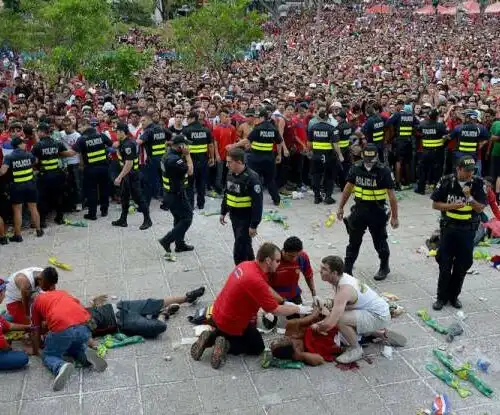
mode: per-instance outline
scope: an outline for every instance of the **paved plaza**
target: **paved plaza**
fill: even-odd
[[[0,415],[145,414],[269,414],[374,414],[415,415],[418,409],[430,407],[435,393],[447,393],[458,415],[500,414],[500,373],[482,376],[497,392],[492,399],[485,398],[472,387],[473,395],[465,399],[425,370],[424,365],[433,360],[432,349],[445,344],[444,337],[425,326],[414,313],[424,307],[444,326],[454,322],[456,310],[446,306],[440,313],[431,311],[437,276],[437,265],[434,260],[416,252],[437,226],[438,214],[430,208],[429,198],[405,191],[400,202],[400,229],[389,231],[391,273],[386,281],[376,283],[371,276],[377,271],[378,261],[370,236],[366,235],[355,270],[355,276],[364,280],[379,292],[390,292],[400,297],[399,303],[408,313],[393,319],[392,327],[408,336],[408,347],[395,350],[392,361],[381,356],[379,346],[371,345],[366,352],[373,355],[372,365],[362,360],[358,371],[341,371],[330,363],[315,368],[307,367],[301,370],[262,369],[258,358],[229,357],[226,365],[218,372],[211,368],[207,352],[200,363],[189,358],[189,346],[180,344],[182,338],[194,337],[193,327],[186,318],[196,308],[183,306],[180,312],[168,321],[168,328],[161,338],[138,345],[110,350],[107,356],[109,367],[103,374],[79,369],[63,391],[55,393],[51,388],[52,377],[37,357],[32,357],[28,369],[0,375]],[[119,206],[110,207],[110,217],[89,223],[89,228],[49,227],[41,240],[26,234],[24,244],[11,244],[0,248],[0,276],[30,266],[45,266],[50,255],[75,267],[71,272],[61,271],[59,287],[68,290],[86,305],[96,295],[103,294],[132,299],[177,295],[204,284],[208,288],[200,304],[212,302],[232,268],[232,227],[219,225],[218,216],[196,216],[187,238],[196,248],[194,252],[179,254],[176,263],[166,262],[157,239],[169,230],[172,222],[170,214],[159,209],[159,202],[154,201],[152,207],[153,227],[147,231],[138,231],[143,215],[130,215],[128,229],[113,228],[110,222],[119,216]],[[466,316],[464,334],[450,345],[450,351],[463,344],[465,350],[457,356],[471,357],[479,348],[492,362],[500,363],[500,273],[483,261],[475,261],[474,267],[480,274],[467,276],[461,298]],[[255,242],[272,241],[281,244],[287,236],[296,235],[302,238],[313,265],[319,295],[327,298],[331,289],[320,280],[318,269],[321,257],[332,254],[344,256],[347,237],[343,224],[335,223],[330,229],[323,226],[330,210],[326,205],[314,206],[310,196],[279,211],[288,217],[289,229],[285,230],[278,224],[264,221]],[[218,211],[220,200],[208,200],[206,212]],[[312,300],[303,282],[307,303]],[[267,195],[265,210],[273,208]],[[498,253],[499,249],[490,248],[491,253]]]

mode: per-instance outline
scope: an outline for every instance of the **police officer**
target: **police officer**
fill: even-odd
[[[413,114],[411,105],[404,105],[404,101],[398,99],[397,106],[398,111],[393,114],[389,119],[386,124],[390,126],[394,127],[393,148],[396,160],[395,168],[396,184],[396,189],[401,190],[401,168],[405,166],[405,177],[407,181],[410,181],[410,170],[412,159],[414,143],[414,133],[415,129],[418,125],[418,120]]]
[[[338,139],[338,143],[343,159],[342,163],[339,161],[338,175],[337,180],[342,191],[346,182],[346,177],[352,165],[351,142],[351,137],[354,131],[352,125],[347,122],[347,116],[344,110],[340,110],[334,113],[334,116],[338,123],[337,127]]]
[[[391,212],[391,226],[396,229],[399,225],[397,201],[394,190],[394,183],[390,169],[378,161],[378,150],[375,144],[368,144],[362,153],[363,160],[352,166],[349,173],[337,214],[339,220],[343,220],[344,214],[343,209],[351,194],[354,193],[355,203],[351,210],[351,214],[347,221],[349,236],[349,243],[346,249],[345,266],[345,273],[352,274],[353,266],[357,258],[365,230],[368,228],[372,237],[374,246],[379,256],[380,262],[379,270],[375,276],[375,280],[384,280],[390,272],[389,265],[389,247],[387,243],[387,234],[386,227],[388,216],[386,209],[386,200],[389,196]]]
[[[454,160],[456,164],[464,155],[472,155],[476,161],[477,159],[479,148],[488,140],[489,136],[488,130],[483,126],[477,122],[478,112],[474,110],[466,110],[464,113],[464,123],[456,127],[450,134],[451,139],[456,139],[457,142],[454,153]]]
[[[116,128],[117,135],[119,140],[118,151],[118,160],[122,168],[120,173],[114,181],[115,186],[120,186],[120,194],[122,210],[120,218],[112,222],[112,226],[127,227],[127,218],[131,196],[138,206],[144,217],[140,230],[145,230],[151,227],[152,223],[149,212],[149,208],[146,204],[142,193],[140,184],[139,165],[136,142],[131,138],[128,125],[124,123],[119,123]]]
[[[444,148],[445,140],[444,138],[447,134],[446,126],[438,120],[439,113],[435,108],[424,113],[425,118],[420,124],[417,130],[421,145],[422,151],[420,155],[418,166],[418,181],[415,193],[425,194],[425,187],[426,181],[428,178],[430,184],[435,185],[441,177],[444,163]]]
[[[174,228],[159,241],[169,257],[171,254],[171,244],[175,241],[175,252],[193,251],[194,247],[185,243],[184,237],[192,222],[193,210],[187,197],[186,191],[188,176],[193,175],[193,162],[190,155],[188,145],[189,143],[183,134],[173,136],[171,148],[162,160],[162,177],[164,193],[164,200],[163,202],[165,209],[169,209],[173,216],[174,220]]]
[[[226,225],[226,215],[229,212],[235,238],[233,255],[235,266],[244,261],[254,260],[255,258],[252,246],[252,239],[257,233],[257,228],[262,219],[263,199],[261,184],[257,173],[250,169],[245,164],[245,151],[241,148],[236,147],[229,150],[227,157],[227,165],[229,170],[227,178],[226,188],[221,206],[220,224]]]
[[[44,233],[40,225],[40,218],[37,206],[37,188],[35,182],[34,173],[33,169],[35,165],[36,160],[33,154],[25,151],[26,145],[22,139],[18,137],[12,137],[11,144],[14,150],[4,158],[3,164],[0,169],[0,176],[5,175],[10,169],[11,173],[10,198],[13,211],[14,235],[8,239],[12,242],[22,242],[21,230],[22,218],[22,207],[25,202],[30,212],[32,223],[35,225],[37,237],[41,237]]]
[[[36,157],[39,168],[38,184],[39,200],[38,204],[39,208],[41,227],[46,227],[46,218],[51,206],[55,207],[56,213],[55,222],[60,225],[64,222],[63,214],[64,210],[63,192],[65,183],[65,177],[61,167],[60,157],[70,157],[75,155],[74,150],[68,150],[61,141],[57,141],[50,137],[50,126],[45,123],[40,123],[37,129],[40,136],[39,142],[34,145],[32,149],[32,154]]]
[[[154,123],[150,115],[145,113],[141,120],[143,131],[142,135],[137,140],[137,144],[143,146],[146,152],[147,157],[144,169],[144,178],[143,182],[145,203],[149,207],[152,197],[159,197],[161,192],[161,162],[166,150],[166,142],[170,140],[172,136],[170,130],[164,128]]]
[[[480,215],[487,203],[483,180],[479,177],[473,175],[475,168],[475,158],[471,155],[465,155],[457,162],[456,173],[442,177],[431,196],[433,209],[441,211],[440,232],[440,245],[436,259],[439,265],[439,275],[437,291],[437,299],[433,305],[433,309],[440,310],[449,302],[455,308],[462,308],[459,297],[467,270],[472,266],[473,258],[474,238],[480,222]]]
[[[274,205],[279,206],[280,202],[280,197],[275,179],[276,171],[276,163],[281,163],[281,156],[283,139],[280,135],[278,130],[270,117],[270,112],[265,109],[261,109],[259,113],[260,121],[249,134],[248,139],[250,146],[250,152],[248,155],[248,166],[263,178],[263,184],[266,186],[273,201]],[[277,152],[275,157],[273,150],[274,145],[277,145]]]
[[[344,160],[338,144],[338,131],[328,121],[328,114],[325,107],[319,109],[317,116],[317,122],[311,125],[308,129],[308,134],[309,144],[312,149],[312,185],[314,193],[314,203],[318,204],[322,202],[322,198],[320,192],[322,180],[326,197],[324,201],[327,204],[332,204],[336,202],[332,197],[335,176],[336,164],[336,156],[334,153],[334,148],[341,163]]]
[[[111,147],[113,143],[108,136],[98,133],[95,128],[91,126],[89,119],[83,118],[80,123],[82,134],[72,148],[81,155],[84,166],[83,179],[88,208],[88,213],[83,216],[88,220],[97,220],[97,214],[98,196],[102,216],[106,217],[108,213],[109,203],[109,164],[107,156],[107,147]]]
[[[385,122],[376,110],[373,103],[371,104],[367,104],[365,109],[365,113],[368,118],[360,130],[363,135],[366,143],[372,143],[376,145],[378,156],[378,163],[385,163],[384,146],[384,134]]]
[[[214,166],[214,151],[213,138],[209,129],[200,124],[198,112],[192,110],[188,116],[188,125],[183,129],[183,133],[191,144],[189,144],[189,150],[193,163],[193,175],[188,178],[188,182],[187,193],[190,204],[194,207],[194,191],[196,187],[197,202],[197,206],[200,210],[204,209],[205,203],[205,192],[208,180],[208,166]]]

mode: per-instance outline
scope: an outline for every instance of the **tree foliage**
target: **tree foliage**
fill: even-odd
[[[244,0],[237,0],[229,2],[219,0],[215,0],[185,17],[175,19],[172,23],[173,30],[172,45],[180,59],[180,64],[191,70],[201,70],[207,68],[218,73],[228,62],[250,46],[251,42],[261,39],[263,35],[261,28],[262,16],[255,12],[247,11],[248,1]]]
[[[111,7],[114,19],[129,24],[143,26],[150,26],[154,23],[152,18],[155,8],[155,0],[116,0],[112,2]]]

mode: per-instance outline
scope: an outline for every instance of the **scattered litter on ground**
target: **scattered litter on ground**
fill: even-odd
[[[392,360],[393,358],[393,348],[390,346],[384,346],[381,353],[385,357],[389,360]]]
[[[477,260],[481,260],[482,259],[486,260],[490,260],[491,256],[488,249],[487,248],[479,247],[475,247],[473,253],[473,258]]]
[[[481,273],[478,270],[474,269],[470,268],[472,269],[470,269],[465,273],[472,275],[478,275]]]
[[[391,318],[394,318],[399,316],[405,313],[406,311],[403,307],[397,304],[393,303],[389,303],[389,308],[391,316]]]
[[[209,211],[203,211],[199,213],[202,216],[208,217],[213,216],[219,216],[220,214],[220,210],[215,210],[217,211],[213,211],[207,212]]]
[[[231,380],[232,379],[233,380],[237,380],[237,377],[236,376],[232,376]]]
[[[304,198],[304,194],[302,192],[294,191],[292,193],[292,200],[299,200]]]
[[[281,215],[278,211],[274,210],[272,210],[264,212],[263,219],[265,221],[271,221],[279,224],[282,225],[285,230],[286,230],[290,227],[289,226],[286,220],[288,218],[285,216]]]
[[[429,250],[428,256],[431,257],[435,257],[437,255],[437,251],[436,249],[433,249]]]
[[[401,299],[398,296],[389,292],[383,292],[382,295],[388,301],[398,301]]]
[[[191,268],[187,267],[183,269],[183,272],[187,272],[196,270],[198,268]]]
[[[446,341],[449,343],[453,342],[454,338],[457,336],[462,335],[464,331],[462,325],[461,327],[460,323],[457,322],[452,324],[448,327],[448,333],[446,337]]]
[[[394,244],[399,244],[399,240],[391,240],[391,243]]]
[[[442,334],[448,334],[448,329],[445,327],[439,324],[436,320],[432,319],[427,310],[426,309],[422,309],[417,311],[417,316],[419,316],[424,322],[427,326]]]
[[[68,219],[64,219],[64,225],[78,227],[88,227],[88,226],[87,222],[83,221],[84,220],[75,221]]]
[[[431,414],[434,415],[451,415],[451,407],[450,402],[446,394],[439,394],[437,395],[436,395],[433,401]]]
[[[335,223],[336,217],[334,212],[330,212],[328,215],[326,220],[325,221],[325,227],[328,228],[329,228]]]
[[[58,268],[68,271],[72,271],[73,267],[69,264],[58,261],[55,257],[51,256],[53,257],[49,257],[48,262]]]
[[[171,361],[172,359],[172,357],[168,355],[164,357],[164,360],[167,361]]]
[[[485,302],[486,300],[487,302],[487,298],[483,297],[478,297],[479,301]]]
[[[472,392],[464,386],[461,383],[458,377],[449,371],[444,369],[436,363],[432,362],[426,364],[425,367],[428,371],[452,388],[456,390],[460,397],[465,398],[473,394]]]
[[[491,266],[497,269],[498,270],[500,270],[500,256],[498,255],[494,255],[496,256],[491,257],[490,262]]]
[[[166,253],[165,256],[164,256],[167,261],[171,262],[175,262],[177,261],[176,256],[171,253]]]
[[[305,363],[297,361],[287,360],[278,359],[273,357],[271,351],[265,350],[262,355],[261,360],[261,367],[265,369],[270,367],[286,369],[302,369]]]
[[[457,311],[456,315],[459,320],[464,321],[467,317],[467,315],[461,310],[459,311]]]
[[[117,333],[105,336],[100,342],[97,349],[97,354],[103,359],[109,349],[117,348],[135,344],[144,343],[145,339],[141,336],[128,336],[122,333]]]

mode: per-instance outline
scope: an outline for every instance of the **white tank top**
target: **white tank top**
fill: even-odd
[[[6,304],[22,301],[22,295],[20,290],[17,286],[14,280],[17,274],[21,274],[25,275],[28,279],[32,288],[32,291],[35,291],[34,273],[43,271],[43,268],[35,267],[31,267],[16,272],[12,274],[9,278],[7,282],[6,289]]]
[[[382,298],[373,290],[369,286],[348,274],[344,273],[339,281],[338,286],[345,285],[349,285],[355,289],[357,294],[357,301],[353,304],[348,304],[346,308],[352,310],[364,310],[381,317],[386,317],[390,316],[389,306],[387,302]]]

